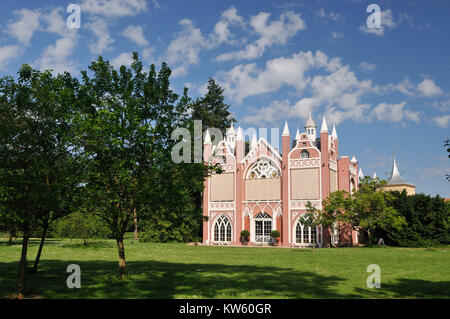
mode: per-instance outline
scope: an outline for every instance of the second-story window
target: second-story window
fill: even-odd
[[[300,155],[301,158],[309,158],[309,154],[308,151],[304,150],[306,151],[302,151]]]

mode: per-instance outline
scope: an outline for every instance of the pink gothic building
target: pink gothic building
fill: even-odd
[[[311,246],[314,238],[319,247],[327,246],[330,240],[328,231],[319,226],[314,229],[305,225],[304,216],[308,200],[320,210],[322,200],[338,189],[352,192],[358,188],[358,163],[354,156],[351,161],[348,156],[339,156],[339,140],[334,126],[330,136],[325,117],[322,122],[320,137],[316,139],[316,126],[310,115],[302,134],[298,130],[292,145],[289,129],[286,121],[282,135],[282,149],[281,154],[264,138],[257,139],[255,134],[246,154],[242,129],[236,130],[232,127],[227,130],[226,138],[213,147],[208,130],[204,142],[204,157],[209,163],[221,165],[223,172],[206,178],[203,196],[203,215],[208,217],[203,226],[203,243],[209,245],[241,245],[240,234],[243,229],[250,231],[249,245],[263,245],[269,243],[271,230],[278,230],[281,235],[278,239],[279,245],[290,247]],[[358,234],[346,225],[336,225],[331,232],[332,242],[341,245],[348,245],[358,242]]]

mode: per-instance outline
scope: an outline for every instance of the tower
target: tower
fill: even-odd
[[[236,132],[234,128],[233,123],[232,123],[230,127],[230,128],[227,129],[226,134],[226,139],[228,143],[232,149],[234,151],[236,143]]]
[[[407,194],[411,195],[415,194],[415,185],[405,181],[401,175],[398,169],[396,159],[394,154],[393,159],[393,165],[391,173],[391,176],[387,179],[387,183],[385,187],[383,187],[387,190],[398,191],[406,190]]]
[[[283,246],[289,246],[289,207],[288,203],[289,199],[288,188],[288,178],[283,178],[282,182],[281,193],[283,205],[282,206],[282,240]],[[282,176],[287,176],[289,171],[289,163],[290,141],[290,134],[287,122],[286,120],[282,135]]]
[[[308,136],[312,142],[315,142],[316,138],[316,125],[312,117],[311,112],[309,116],[309,117],[304,127],[306,132]]]

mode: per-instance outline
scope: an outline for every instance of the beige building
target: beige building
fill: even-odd
[[[414,195],[415,193],[415,185],[407,182],[402,178],[399,172],[396,161],[395,157],[394,155],[393,162],[393,166],[392,170],[391,175],[387,180],[387,184],[385,187],[386,190],[393,191],[400,191],[406,190],[407,195]]]

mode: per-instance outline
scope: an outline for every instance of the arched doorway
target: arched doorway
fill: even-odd
[[[214,226],[214,242],[219,243],[230,243],[232,238],[231,223],[229,219],[224,215],[220,215],[216,220]]]
[[[320,247],[322,242],[321,237],[321,226],[313,227],[306,226],[303,215],[302,217],[299,217],[295,226],[295,244],[303,246],[312,246],[315,242],[316,246]]]
[[[270,233],[272,229],[272,217],[266,213],[261,213],[257,214],[254,219],[255,225],[255,242],[258,243],[268,243],[270,240]]]

